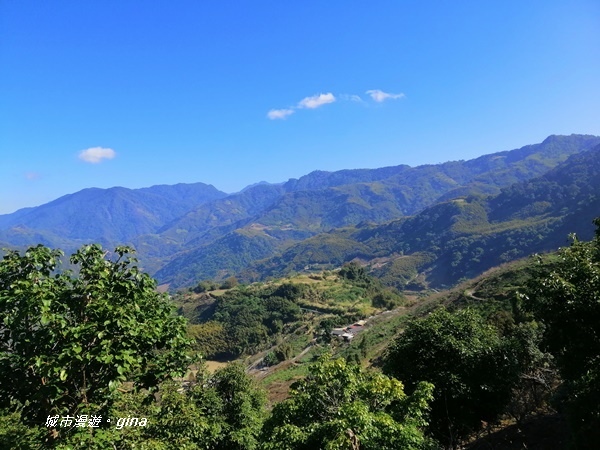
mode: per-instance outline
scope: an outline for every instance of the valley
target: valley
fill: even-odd
[[[600,60],[600,4],[597,0],[472,2],[261,2],[141,1],[46,2],[0,2],[0,450],[597,450],[600,446]]]
[[[172,427],[173,404],[188,405],[181,436],[195,436],[193,415],[213,402],[229,407],[222,383],[233,383],[233,394],[249,398],[244,415],[262,425],[238,426],[227,439],[244,429],[247,438],[264,446],[265,433],[289,433],[285,408],[313,408],[312,400],[340,394],[337,416],[353,410],[352,396],[363,395],[371,415],[394,414],[377,389],[389,390],[386,397],[413,402],[419,395],[428,421],[397,415],[391,420],[416,424],[410,431],[421,443],[414,448],[499,445],[538,443],[541,450],[553,447],[539,436],[548,423],[558,423],[556,439],[563,443],[595,435],[589,427],[570,424],[575,414],[554,407],[561,389],[597,395],[595,381],[563,364],[570,358],[551,339],[562,343],[562,329],[571,332],[580,359],[573,364],[594,377],[595,347],[581,351],[580,341],[595,342],[595,300],[587,307],[590,312],[564,323],[545,309],[545,304],[575,291],[575,302],[599,295],[595,281],[598,234],[592,225],[600,210],[600,137],[571,135],[550,137],[542,143],[461,162],[412,168],[405,166],[329,173],[317,172],[277,185],[260,183],[230,196],[202,183],[137,189],[88,189],[38,207],[0,216],[0,237],[5,248],[5,267],[0,267],[0,280],[6,280],[3,308],[8,315],[15,314],[6,300],[21,294],[23,302],[67,288],[76,293],[43,300],[39,328],[29,328],[29,333],[76,316],[51,313],[50,304],[83,296],[89,307],[113,308],[103,296],[122,302],[126,291],[131,299],[116,311],[137,307],[121,319],[107,318],[99,327],[116,326],[113,333],[134,333],[120,338],[125,362],[132,358],[126,347],[143,331],[121,325],[147,308],[139,305],[143,298],[152,300],[170,328],[171,344],[181,346],[162,355],[166,358],[180,358],[176,364],[186,369],[159,387],[163,398],[148,411],[131,394],[144,373],[119,369],[122,394],[115,406]],[[595,407],[569,396],[565,405],[594,415]],[[66,254],[81,247],[71,259],[38,244],[62,247]],[[221,413],[213,418],[227,427],[232,418]],[[13,289],[20,275],[32,270],[18,290]],[[76,272],[57,272],[53,260]],[[396,433],[385,438],[385,442],[406,438]],[[57,342],[68,339],[58,326]],[[34,258],[16,270],[20,258]],[[448,394],[454,397],[446,406],[439,403]],[[308,430],[306,439],[322,439]],[[77,329],[88,330],[86,317]],[[74,273],[86,281],[68,280]],[[137,260],[127,259],[135,247]],[[115,254],[102,250],[115,245]]]
[[[373,267],[379,277],[399,286],[407,282],[435,288],[449,287],[462,278],[475,276],[492,266],[537,252],[559,248],[570,231],[589,238],[595,200],[599,138],[590,135],[551,136],[543,142],[515,150],[494,153],[471,160],[416,167],[402,166],[314,173],[276,185],[261,182],[230,196],[206,184],[162,186],[133,190],[122,188],[85,190],[43,205],[0,216],[0,244],[7,248],[22,248],[39,243],[72,251],[85,243],[98,242],[108,248],[125,244],[133,246],[144,269],[172,289],[189,286],[203,279],[223,280],[233,275],[246,282],[300,272],[308,268],[333,268],[355,259]]]

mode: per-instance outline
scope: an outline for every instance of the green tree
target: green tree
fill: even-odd
[[[263,364],[267,366],[273,366],[279,363],[280,361],[275,352],[271,351],[270,351],[264,356],[263,360]]]
[[[581,242],[573,235],[571,246],[558,251],[558,261],[549,266],[544,264],[538,257],[540,271],[521,294],[522,305],[547,325],[544,340],[545,347],[554,355],[563,380],[567,410],[571,425],[575,431],[577,444],[583,448],[587,448],[586,443],[600,442],[600,219],[596,219],[597,230],[595,239],[591,242]]]
[[[216,372],[212,377],[210,385],[215,391],[221,402],[220,414],[223,430],[217,449],[222,450],[248,450],[258,448],[258,437],[263,423],[266,399],[264,392],[256,387],[253,379],[245,373],[244,367],[239,364],[229,364],[228,366]]]
[[[480,316],[470,309],[460,310],[454,314],[440,308],[426,317],[412,321],[391,346],[385,359],[384,371],[407,383],[408,389],[414,389],[418,382],[425,381],[433,383],[435,387],[431,411],[430,433],[440,441],[450,448],[456,448],[464,438],[481,427],[481,421],[494,421],[509,401],[512,388],[518,380],[519,362],[513,349],[512,341],[502,340],[494,328],[486,324]]]
[[[290,300],[295,301],[301,298],[304,294],[307,289],[306,285],[300,284],[295,284],[287,282],[277,287],[277,289],[273,292],[272,296],[277,297],[281,297]]]
[[[384,308],[390,310],[395,308],[402,304],[404,298],[388,290],[382,290],[374,295],[371,300],[373,306],[377,308]]]
[[[364,267],[359,264],[355,262],[351,262],[346,264],[340,269],[339,274],[340,277],[349,280],[354,283],[365,286],[366,287],[371,285],[375,281],[367,272]]]
[[[71,263],[77,266],[78,273],[75,277],[70,271],[56,273],[61,252],[41,246],[28,249],[23,255],[15,251],[9,251],[0,263],[0,406],[12,410],[22,409],[23,418],[35,424],[43,424],[49,415],[74,415],[83,411],[102,413],[108,410],[121,383],[129,380],[137,387],[150,388],[157,386],[160,381],[183,372],[188,365],[185,320],[174,315],[172,306],[166,297],[156,292],[156,281],[139,271],[128,247],[117,247],[113,259],[98,244],[83,247],[71,257]],[[56,436],[56,430],[50,430],[52,436]]]
[[[220,287],[222,289],[231,289],[239,284],[239,283],[236,277],[232,276],[224,280]]]
[[[211,375],[201,372],[198,376],[198,382],[185,392],[180,391],[180,386],[172,383],[166,383],[161,390],[161,400],[150,426],[145,433],[145,439],[161,443],[168,449],[251,450],[258,449],[258,437],[263,423],[265,407],[265,396],[263,391],[256,387],[254,382],[245,372],[244,368],[238,364],[231,364]]]
[[[188,327],[188,335],[193,341],[192,345],[193,349],[199,352],[203,357],[208,358],[217,357],[228,352],[230,344],[224,327],[222,323],[215,321],[208,321],[203,323],[190,325]]]
[[[263,429],[262,448],[266,450],[296,450],[327,449],[331,450],[410,449],[428,448],[432,443],[423,436],[422,429],[426,424],[426,415],[433,387],[426,383],[420,384],[411,397],[405,394],[401,382],[377,372],[366,372],[356,365],[348,365],[343,359],[331,360],[329,355],[324,355],[309,370],[309,376],[291,386],[290,398],[275,406]]]
[[[193,292],[200,294],[208,291],[212,291],[217,289],[221,286],[215,282],[210,280],[206,280],[199,282],[196,287],[192,288]]]

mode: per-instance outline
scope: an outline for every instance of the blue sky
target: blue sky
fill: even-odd
[[[258,181],[280,182],[319,169],[370,168],[402,164],[416,165],[468,158],[542,141],[548,134],[600,134],[600,3],[596,0],[546,1],[301,1],[93,1],[89,2],[2,0],[0,10],[0,213],[8,213],[25,206],[34,206],[87,187],[134,187],[202,181],[230,193]]]

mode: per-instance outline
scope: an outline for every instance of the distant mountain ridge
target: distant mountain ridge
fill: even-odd
[[[195,184],[159,185],[147,188],[135,189],[116,187],[108,189],[88,188],[73,194],[69,194],[41,206],[23,209],[7,215],[0,215],[0,240],[5,240],[7,230],[20,228],[44,232],[75,240],[91,240],[109,244],[130,239],[141,234],[153,233],[166,224],[195,206],[228,195],[209,185],[202,183]]]
[[[400,166],[372,169],[345,170],[333,173],[318,171],[276,187],[261,186],[273,195],[263,204],[268,206],[261,212],[249,212],[236,208],[237,218],[219,233],[214,229],[190,230],[179,223],[172,228],[179,232],[179,238],[188,240],[180,246],[182,252],[156,272],[157,278],[176,284],[187,284],[198,278],[211,278],[239,272],[248,262],[248,258],[240,258],[237,249],[243,248],[246,256],[281,252],[298,241],[334,228],[354,225],[364,222],[382,223],[417,212],[437,202],[460,195],[475,194],[498,194],[503,187],[541,175],[576,153],[588,150],[600,141],[597,136],[551,136],[541,143],[527,146],[517,150],[487,155],[465,162],[454,162],[416,167]],[[254,193],[251,189],[245,193],[200,206],[196,211],[208,216],[211,209],[223,212],[223,208],[213,205],[232,201],[236,206],[243,203],[242,197]]]
[[[280,255],[253,264],[242,273],[246,280],[277,276],[311,267],[325,268],[339,266],[346,262],[357,259],[370,266],[375,274],[383,280],[400,288],[447,287],[465,278],[471,278],[494,266],[538,252],[550,251],[567,243],[566,236],[575,231],[581,239],[590,239],[593,234],[592,220],[600,215],[600,144],[593,149],[573,156],[540,177],[511,185],[492,197],[474,195],[437,203],[414,216],[400,219],[381,225],[367,224],[335,230],[312,237],[290,247]]]
[[[574,155],[583,154],[600,144],[600,137],[581,135],[566,136],[550,136],[541,143],[487,155],[466,161],[456,161],[412,167],[403,165],[373,169],[354,169],[332,172],[316,171],[299,178],[276,184],[260,182],[229,195],[203,183],[157,186],[141,189],[86,189],[38,207],[20,210],[12,214],[0,216],[0,244],[15,247],[44,243],[69,250],[86,242],[99,242],[108,247],[120,244],[135,245],[143,267],[163,282],[176,286],[188,285],[204,278],[220,278],[236,274],[255,279],[286,270],[301,270],[320,254],[336,263],[349,258],[348,247],[353,247],[353,258],[389,258],[390,252],[407,251],[397,242],[408,236],[405,230],[386,240],[360,240],[357,234],[397,229],[399,223],[412,223],[432,208],[451,209],[459,204],[450,200],[458,198],[502,198],[505,189],[544,175]],[[463,202],[477,216],[479,209],[488,207],[491,220],[496,220],[491,205],[469,201]],[[529,220],[528,212],[513,212],[524,216],[520,220]],[[500,209],[511,210],[508,199]],[[431,259],[429,254],[419,256],[423,261]],[[304,257],[296,254],[303,247]],[[444,229],[436,233],[444,237]],[[418,240],[416,232],[409,235]]]
[[[316,171],[302,177],[277,185],[260,185],[212,202],[201,205],[160,232],[186,242],[196,239],[215,226],[236,224],[238,228],[256,222],[266,226],[311,228],[314,232],[368,220],[379,222],[414,213],[432,204],[443,196],[464,195],[465,192],[498,193],[500,188],[541,175],[573,154],[590,148],[600,141],[596,136],[551,136],[542,143],[524,147],[517,150],[482,156],[473,160],[421,166],[413,168],[405,165],[375,169],[358,169],[333,172]]]

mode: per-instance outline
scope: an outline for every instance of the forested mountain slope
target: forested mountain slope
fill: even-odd
[[[303,270],[306,265],[318,263],[336,264],[350,257],[388,257],[393,254],[418,255],[419,261],[431,260],[432,251],[438,259],[438,250],[430,248],[426,233],[435,234],[438,241],[448,232],[427,214],[439,215],[443,220],[456,216],[463,227],[473,228],[473,221],[505,223],[508,218],[501,215],[512,213],[511,220],[530,220],[531,214],[551,214],[556,219],[558,212],[543,202],[554,204],[554,192],[550,186],[545,198],[536,202],[524,199],[518,208],[517,191],[500,194],[501,189],[539,177],[572,156],[589,150],[600,143],[600,137],[579,135],[549,137],[541,143],[483,156],[472,160],[414,167],[403,165],[373,169],[344,170],[333,172],[316,171],[280,184],[259,183],[234,194],[228,195],[202,183],[134,189],[119,188],[103,189],[89,188],[35,208],[28,208],[0,217],[0,244],[11,247],[22,247],[42,243],[69,251],[86,242],[98,242],[108,247],[123,244],[133,245],[137,250],[143,268],[153,274],[161,281],[175,286],[193,283],[199,279],[226,277],[249,269],[248,278],[258,278],[288,270]],[[367,240],[369,233],[385,235],[378,227],[396,229],[408,216],[415,216],[388,242]],[[481,198],[498,194],[497,205],[485,203]],[[451,274],[440,278],[439,283],[445,283],[455,277]],[[508,248],[502,258],[509,259],[515,257]],[[461,263],[451,259],[457,271],[464,268]],[[279,258],[263,264],[256,261],[274,257]],[[423,230],[415,225],[419,220],[425,221]],[[578,195],[583,196],[587,189],[583,184]],[[458,197],[464,198],[457,202],[446,203]],[[546,182],[564,184],[560,179]]]
[[[473,160],[415,167],[400,166],[369,170],[347,170],[331,173],[318,171],[277,186],[261,185],[230,197],[200,207],[186,216],[186,222],[176,221],[169,231],[153,238],[159,241],[166,236],[170,239],[171,249],[182,251],[154,274],[162,281],[180,285],[191,283],[197,279],[227,276],[241,271],[258,256],[280,253],[301,240],[333,229],[367,223],[380,224],[421,211],[437,202],[458,196],[494,194],[516,182],[527,180],[545,173],[572,155],[587,150],[600,143],[600,137],[573,135],[569,136],[551,136],[541,143],[515,150],[486,155]],[[242,207],[246,204],[255,204],[244,200],[247,195],[255,195],[254,189],[261,189],[270,195],[263,211],[251,213]],[[217,211],[227,226],[213,228],[205,227],[195,228],[191,225],[198,222],[188,221],[192,215],[211,217],[211,211]],[[339,258],[328,261],[330,253],[340,253],[338,247],[330,240],[318,244],[322,258],[319,262],[337,263]],[[262,265],[254,265],[250,272],[250,279],[273,273]],[[302,258],[292,269],[301,271],[307,264],[315,263],[315,258]],[[226,216],[231,209],[235,212],[234,218]],[[333,244],[332,252],[327,247]]]
[[[439,203],[412,217],[400,219],[383,225],[364,224],[317,235],[290,247],[279,256],[255,264],[245,272],[245,278],[275,276],[312,267],[334,267],[356,258],[370,264],[375,274],[388,283],[402,288],[441,287],[456,283],[459,279],[473,277],[493,266],[534,253],[551,250],[565,244],[565,236],[574,231],[587,240],[592,236],[592,220],[600,213],[600,145],[590,151],[572,156],[565,162],[541,177],[512,185],[494,196],[471,195]]]
[[[257,222],[266,226],[291,227],[312,230],[325,230],[366,220],[380,222],[415,213],[432,204],[441,198],[467,192],[498,193],[500,188],[541,175],[573,154],[587,150],[600,143],[600,137],[572,135],[568,136],[551,136],[541,143],[527,146],[517,150],[495,153],[467,161],[457,161],[434,165],[425,165],[412,168],[405,165],[375,169],[342,170],[335,172],[315,171],[297,180],[293,179],[278,185],[262,184],[218,200],[200,205],[161,231],[162,235],[174,238],[177,232],[185,242],[195,239],[210,229],[232,224],[242,225]]]

